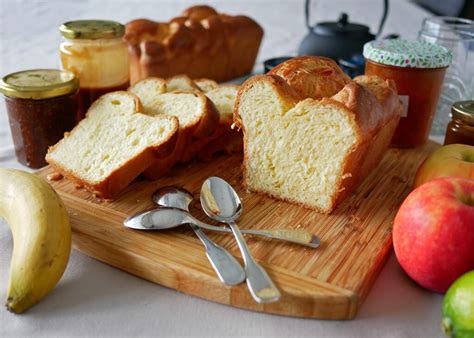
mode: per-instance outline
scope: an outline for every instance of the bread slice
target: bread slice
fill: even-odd
[[[184,75],[178,75],[171,77],[166,80],[166,92],[181,91],[201,91],[200,87],[193,82],[188,76]]]
[[[46,156],[47,162],[58,172],[84,186],[98,196],[105,198],[112,198],[124,188],[136,177],[152,164],[156,159],[172,152],[177,140],[178,130],[178,121],[176,117],[168,116],[151,117],[141,113],[142,108],[137,97],[127,92],[114,92],[102,96],[92,104],[84,119],[58,143],[50,148]]]
[[[153,110],[153,104],[157,95],[162,94],[167,92],[167,83],[165,79],[157,78],[155,77],[151,77],[144,80],[138,82],[127,90],[139,97],[141,103],[144,111],[146,113]]]
[[[130,91],[136,94],[143,103],[145,113],[152,116],[175,116],[179,121],[179,134],[176,147],[172,154],[165,158],[158,159],[148,168],[144,172],[145,177],[152,179],[157,179],[168,172],[176,163],[183,160],[185,149],[198,140],[213,134],[219,122],[219,113],[211,100],[200,91],[183,91],[167,92],[170,87],[170,80],[166,80],[155,78],[150,78],[139,82],[130,88]],[[176,83],[181,82],[181,84],[186,83],[189,78],[185,76],[178,76],[171,79]]]
[[[219,87],[218,83],[216,81],[209,79],[193,79],[194,83],[198,86],[200,90],[206,93],[210,91]]]
[[[304,67],[299,71],[295,71],[307,80],[303,81],[295,75],[289,82],[296,85],[291,87],[287,79],[273,75],[264,75],[256,76],[246,81],[239,91],[234,112],[234,120],[237,126],[242,128],[244,135],[244,184],[248,189],[298,204],[325,213],[329,213],[354,190],[357,185],[369,174],[380,160],[398,123],[402,106],[396,92],[390,85],[377,78],[365,78],[346,84],[336,95],[316,100],[307,96],[316,97],[321,96],[313,91],[322,83],[320,79],[313,79],[316,75],[302,71],[308,67]],[[330,78],[324,82],[337,82]],[[309,88],[304,88],[305,83],[309,83]],[[315,64],[317,60],[312,60],[311,65]]]
[[[222,85],[208,91],[206,95],[215,105],[219,114],[219,123],[214,133],[207,137],[199,139],[188,147],[185,152],[182,161],[185,163],[197,155],[199,158],[207,160],[211,158],[215,152],[223,150],[227,152],[237,151],[242,149],[242,142],[237,141],[242,138],[242,134],[235,132],[230,128],[233,122],[233,109],[239,86],[235,85]]]
[[[233,122],[233,112],[234,106],[238,91],[241,86],[235,85],[221,85],[206,92],[206,96],[214,103],[220,115],[220,122],[230,126]]]

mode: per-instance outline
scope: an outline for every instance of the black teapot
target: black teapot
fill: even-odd
[[[349,22],[349,16],[345,13],[341,13],[338,22],[321,22],[311,27],[309,16],[310,0],[306,0],[305,5],[305,13],[306,25],[309,32],[300,44],[298,52],[299,55],[316,55],[330,57],[337,61],[346,59],[350,59],[356,55],[362,54],[363,46],[366,42],[373,40],[381,33],[388,11],[388,0],[384,0],[384,10],[377,35],[371,34],[368,26],[356,23]]]

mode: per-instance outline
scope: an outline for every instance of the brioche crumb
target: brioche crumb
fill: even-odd
[[[295,102],[288,101],[277,92],[272,85],[265,80],[253,84],[240,98],[238,111],[246,131],[248,165],[246,169],[246,182],[252,190],[264,192],[276,197],[315,207],[321,210],[332,210],[334,198],[340,191],[339,183],[342,173],[344,160],[357,142],[356,132],[348,115],[336,105],[325,104],[312,99]],[[346,173],[345,178],[349,177],[350,173]]]
[[[55,173],[51,173],[47,175],[47,180],[50,181],[58,181],[62,179],[63,179],[63,175],[57,172],[53,172]]]

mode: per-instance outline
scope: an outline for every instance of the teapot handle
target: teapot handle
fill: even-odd
[[[305,23],[307,28],[311,31],[312,29],[312,27],[310,23],[310,6],[311,0],[305,0]]]
[[[377,38],[379,37],[382,31],[383,27],[385,23],[389,8],[389,0],[384,0],[383,14],[380,22],[376,37]],[[306,27],[311,31],[313,27],[311,26],[310,21],[310,6],[311,0],[305,0],[305,19]]]

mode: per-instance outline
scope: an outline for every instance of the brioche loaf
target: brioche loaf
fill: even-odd
[[[107,198],[112,198],[154,162],[158,158],[165,156],[172,152],[176,142],[178,133],[178,121],[176,117],[168,116],[151,117],[141,113],[142,108],[138,99],[135,95],[125,92],[114,92],[105,95],[96,100],[89,109],[85,118],[69,133],[60,141],[50,148],[46,156],[47,162],[58,172],[82,185],[100,197]]]
[[[328,66],[327,59],[316,57],[303,57],[285,62],[269,75],[259,75],[247,80],[239,90],[234,111],[234,123],[244,132],[244,150],[243,175],[244,185],[250,190],[291,202],[328,214],[354,190],[357,185],[371,172],[380,160],[398,123],[402,107],[393,84],[376,77],[363,76],[350,81],[329,62],[329,71],[317,72],[321,65]]]
[[[258,51],[263,34],[262,28],[253,20],[245,16],[232,16],[218,13],[212,8],[208,6],[194,6],[184,11],[180,16],[173,19],[168,23],[159,23],[144,19],[140,19],[132,21],[126,25],[126,33],[124,38],[129,48],[130,70],[130,80],[132,84],[151,76],[167,78],[179,74],[185,74],[193,78],[208,78],[220,82],[244,75],[252,70]]]

